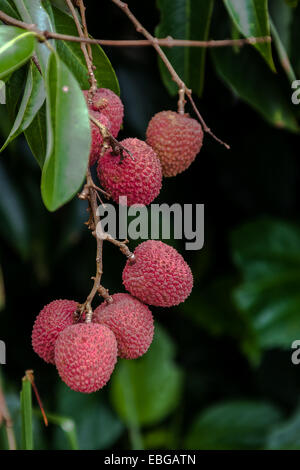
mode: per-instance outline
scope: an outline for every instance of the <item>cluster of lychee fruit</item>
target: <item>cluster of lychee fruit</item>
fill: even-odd
[[[101,185],[111,196],[114,201],[119,202],[121,196],[127,196],[127,206],[135,204],[150,204],[159,194],[162,184],[162,177],[168,177],[175,176],[187,169],[194,160],[202,147],[203,139],[203,133],[200,123],[186,114],[182,114],[172,111],[162,111],[153,116],[148,125],[146,133],[146,142],[136,138],[127,138],[119,143],[128,151],[132,158],[122,158],[122,155],[116,155],[114,151],[109,151],[102,155],[103,136],[99,127],[92,121],[91,126],[91,132],[92,140],[89,161],[91,166],[97,163],[97,172]],[[120,99],[112,90],[101,88],[90,98],[88,91],[84,91],[89,111],[98,122],[107,128],[107,129],[115,139],[120,131],[124,114],[124,108]]]
[[[123,284],[129,293],[116,293],[107,301],[103,301],[95,310],[91,322],[87,323],[84,318],[77,318],[78,303],[72,300],[55,300],[44,307],[35,320],[32,335],[32,343],[34,351],[47,362],[55,365],[62,380],[73,390],[84,393],[96,392],[107,383],[114,369],[118,356],[127,359],[135,359],[143,355],[149,348],[153,338],[154,330],[153,317],[148,305],[168,307],[177,305],[185,300],[191,292],[193,284],[193,277],[189,267],[181,255],[172,247],[160,241],[149,240],[138,245],[134,252],[134,261],[127,260],[123,273]]]
[[[87,316],[78,317],[79,303],[69,300],[56,300],[45,306],[36,318],[32,334],[32,343],[34,351],[47,362],[55,365],[62,380],[73,390],[85,393],[97,391],[107,383],[114,369],[118,356],[127,359],[135,359],[143,355],[148,349],[153,339],[154,329],[153,316],[148,306],[169,307],[177,305],[185,300],[190,294],[193,284],[193,277],[189,267],[181,255],[172,247],[160,241],[149,240],[140,244],[128,260],[123,271],[123,283],[128,293],[117,293],[106,299],[95,310],[91,318]],[[97,172],[101,185],[111,196],[114,201],[119,202],[121,197],[127,196],[127,205],[140,204],[150,204],[160,192],[163,176],[174,176],[183,171],[191,164],[202,146],[203,134],[200,124],[189,116],[171,111],[164,111],[157,114],[150,121],[147,130],[147,143],[136,138],[127,138],[117,144],[128,154],[124,155],[114,150],[103,153],[104,136],[100,129],[105,128],[115,140],[122,125],[124,109],[120,98],[110,90],[99,88],[92,97],[84,90],[89,112],[94,118],[91,123],[91,134],[92,140],[89,161],[91,166],[97,163]]]

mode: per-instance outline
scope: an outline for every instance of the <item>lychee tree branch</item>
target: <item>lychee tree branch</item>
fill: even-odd
[[[90,215],[88,223],[88,227],[92,232],[96,239],[97,244],[96,251],[96,275],[92,278],[94,282],[92,289],[89,294],[86,300],[83,304],[79,306],[78,312],[81,316],[85,311],[86,315],[85,322],[91,322],[92,318],[93,312],[91,304],[101,285],[101,279],[103,271],[103,260],[102,256],[103,246],[103,239],[97,237],[96,232],[97,225],[100,223],[100,218],[98,214],[97,191],[94,184],[89,167],[87,173],[87,182],[82,192],[79,196],[82,199],[87,199],[89,204],[88,208]]]
[[[188,89],[185,83],[179,76],[158,43],[158,40],[148,32],[130,10],[127,4],[120,0],[111,0],[114,4],[118,6],[127,16],[133,24],[138,32],[145,36],[147,40],[149,40],[167,68],[173,80],[178,86],[179,93],[178,110],[179,113],[184,114],[184,110],[185,100],[185,93],[191,103],[194,110],[198,118],[202,125],[204,132],[209,134],[217,141],[228,149],[231,147],[216,136],[207,125],[204,120],[196,106],[194,101],[192,97],[192,90]]]
[[[52,39],[83,43],[90,45],[97,44],[105,46],[118,47],[153,47],[153,42],[147,39],[143,40],[119,40],[95,39],[87,37],[81,37],[63,34],[45,30],[40,30],[33,24],[29,24],[11,17],[0,10],[0,18],[4,23],[16,26],[32,32],[36,32],[40,40]],[[173,47],[194,47],[207,48],[228,47],[232,47],[236,46],[241,47],[245,45],[251,45],[261,43],[271,42],[272,40],[271,36],[257,37],[252,37],[237,39],[212,40],[204,41],[179,39],[175,39],[170,36],[163,38],[155,38],[156,43],[160,46],[172,48]]]
[[[89,167],[86,174],[86,183],[82,191],[79,195],[79,198],[88,200],[89,219],[87,224],[97,242],[96,253],[96,273],[93,279],[93,286],[85,302],[78,306],[77,313],[80,317],[85,313],[85,321],[89,324],[92,320],[93,313],[92,304],[93,300],[97,293],[103,297],[108,302],[113,302],[109,294],[108,290],[101,285],[101,280],[103,272],[103,240],[106,239],[117,245],[124,254],[129,258],[133,259],[134,255],[129,250],[125,243],[116,241],[108,234],[98,237],[97,228],[100,228],[102,234],[101,221],[98,212],[98,204],[97,200],[99,196],[98,191],[102,192],[104,195],[109,196],[106,192],[94,184]],[[129,151],[122,146],[110,133],[106,127],[96,120],[92,114],[89,117],[92,122],[98,126],[103,138],[103,143],[101,153],[110,147],[114,153],[119,154],[121,159],[124,158],[123,153],[125,151],[131,155]],[[83,30],[77,16],[76,11],[71,0],[66,0],[73,17],[80,39],[88,38],[88,32],[85,15],[85,8],[83,0],[77,0],[76,3],[80,10]],[[81,46],[89,73],[91,87],[88,94],[88,100],[92,100],[93,95],[97,89],[97,82],[93,71],[94,68],[91,49],[88,49],[86,45],[82,41]]]
[[[89,38],[87,25],[86,19],[86,15],[85,14],[86,8],[84,4],[83,0],[77,0],[77,6],[79,7],[80,11],[81,18],[82,20],[82,24],[83,28],[84,38]],[[88,43],[86,43],[87,47],[88,54],[91,62],[93,63],[93,59],[91,45]]]

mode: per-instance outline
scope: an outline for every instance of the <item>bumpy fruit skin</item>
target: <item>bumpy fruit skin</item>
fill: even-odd
[[[35,352],[48,363],[55,364],[54,355],[54,351],[55,343],[60,332],[73,323],[73,315],[77,308],[78,303],[71,300],[55,300],[45,306],[41,311],[37,317],[34,324],[32,334],[32,345]]]
[[[123,119],[124,113],[124,107],[121,100],[112,90],[104,88],[99,88],[96,92],[93,97],[93,101],[91,107],[96,111],[100,112],[106,116],[109,120],[111,124],[111,128],[110,131],[113,137],[117,137],[121,127]],[[88,90],[82,91],[87,99]]]
[[[123,358],[128,359],[135,359],[143,355],[148,349],[153,339],[154,329],[153,317],[151,312],[148,307],[137,299],[126,293],[119,293],[112,296],[113,301],[110,305],[104,302],[97,307],[94,312],[94,321],[100,324],[104,324],[112,330],[116,337],[118,345],[118,355]]]
[[[90,120],[91,130],[91,148],[89,158],[89,165],[92,166],[98,161],[100,155],[101,149],[103,142],[103,138],[99,128]],[[111,127],[110,121],[106,116],[99,112],[90,109],[90,113],[102,124],[110,131]]]
[[[175,176],[188,168],[194,160],[202,147],[203,139],[203,131],[200,123],[186,114],[182,115],[176,112],[170,111],[163,111],[156,114],[150,121],[146,133],[146,141],[154,150],[157,154],[162,164],[163,176],[168,177]]]
[[[172,247],[160,241],[149,240],[140,244],[134,251],[135,259],[133,263],[128,260],[123,271],[123,283],[126,289],[134,296],[143,302],[155,306],[168,307],[177,305],[185,300],[189,295],[193,286],[193,277],[189,267],[181,255]]]
[[[116,339],[112,331],[105,326],[94,323],[79,323],[68,327],[62,331],[58,337],[55,347],[55,361],[57,369],[62,380],[73,390],[84,393],[91,393],[96,391],[103,387],[109,380],[115,366],[117,358],[117,344]]]
[[[120,162],[120,155],[114,155],[109,152],[104,155],[99,159],[97,171],[101,184],[107,192],[111,194],[113,200],[124,205],[124,203],[119,201],[119,197],[127,196],[127,205],[130,206],[134,204],[142,204],[146,205],[152,202],[156,198],[160,191],[162,183],[162,172],[160,162],[152,148],[144,142],[136,138],[127,138],[120,143],[132,153],[133,160],[129,154],[124,153],[124,159]]]

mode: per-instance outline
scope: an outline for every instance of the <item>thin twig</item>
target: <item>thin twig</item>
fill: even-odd
[[[132,262],[136,261],[135,260],[135,256],[129,249],[127,245],[129,240],[119,241],[114,238],[108,233],[103,231],[102,228],[101,224],[99,224],[96,229],[96,234],[98,238],[108,241],[119,248],[122,254],[123,254]]]
[[[163,38],[156,38],[156,43],[160,46],[169,48],[178,47],[214,48],[229,47],[242,47],[246,45],[251,45],[261,43],[268,43],[272,41],[271,36],[256,37],[252,37],[237,39],[208,40],[208,41],[177,39],[169,37]],[[153,47],[153,43],[149,40],[122,40],[100,39],[94,39],[90,38],[82,39],[75,36],[72,36],[55,33],[49,33],[49,37],[56,39],[74,42],[84,42],[88,44],[96,44],[111,47]]]
[[[4,421],[5,425],[8,443],[9,450],[16,450],[16,441],[13,428],[13,422],[10,415],[6,402],[4,394],[1,385],[0,386],[0,426],[2,420]]]
[[[103,244],[103,240],[96,236],[96,229],[100,223],[100,218],[98,214],[97,193],[91,174],[89,167],[87,173],[87,183],[83,191],[79,197],[82,196],[81,199],[87,199],[89,203],[89,208],[90,216],[88,224],[88,227],[92,230],[92,234],[95,236],[97,244],[96,251],[96,275],[92,278],[94,282],[91,290],[86,300],[83,304],[79,306],[78,312],[81,316],[85,311],[86,315],[85,321],[88,323],[92,321],[93,311],[91,305],[94,298],[97,293],[99,288],[101,284],[101,279],[103,271],[103,263],[102,256]]]
[[[36,32],[41,39],[53,39],[90,44],[96,44],[115,47],[126,47],[130,46],[137,47],[142,47],[153,46],[153,41],[148,39],[144,40],[117,40],[95,39],[87,37],[80,37],[53,32],[45,30],[44,31],[40,30],[33,24],[29,24],[14,18],[0,11],[0,19],[7,24],[9,24],[31,31]],[[271,36],[257,37],[250,37],[243,39],[232,39],[202,41],[179,39],[174,39],[170,36],[165,38],[155,38],[156,42],[159,46],[170,47],[200,47],[204,48],[221,47],[226,47],[250,45],[260,43],[271,42]]]
[[[87,37],[80,37],[53,32],[45,30],[40,30],[33,24],[29,24],[18,20],[0,11],[0,19],[7,24],[11,24],[30,31],[36,32],[41,39],[51,39],[62,40],[72,42],[84,43],[92,45],[97,44],[105,46],[118,47],[153,47],[153,42],[147,39],[143,40],[127,40],[95,39]],[[156,43],[160,46],[171,48],[174,47],[196,47],[205,48],[228,47],[251,45],[259,43],[267,43],[272,41],[271,36],[256,37],[252,37],[237,39],[228,39],[201,41],[195,40],[175,39],[169,36],[165,38],[155,38]]]
[[[122,161],[125,157],[124,152],[128,154],[131,158],[133,160],[135,159],[134,158],[131,152],[121,144],[118,140],[114,138],[107,128],[101,123],[91,114],[90,113],[89,117],[92,122],[98,127],[101,133],[103,140],[102,150],[106,150],[110,147],[112,148],[112,152],[116,155],[120,155],[120,161]]]
[[[182,114],[184,113],[185,97],[184,99],[185,94],[186,94],[194,109],[198,118],[202,125],[205,132],[209,134],[217,141],[228,149],[229,145],[224,142],[220,139],[215,136],[215,135],[207,125],[204,120],[196,106],[193,100],[192,95],[192,90],[189,90],[183,80],[179,76],[173,67],[166,55],[163,51],[158,43],[158,39],[152,36],[142,25],[139,21],[133,14],[130,10],[127,4],[120,0],[111,0],[114,4],[120,8],[127,16],[133,24],[138,32],[145,36],[147,40],[151,42],[154,48],[167,68],[173,80],[178,86],[179,97],[178,106],[178,112]]]
[[[89,38],[87,25],[85,12],[86,8],[83,2],[83,0],[77,0],[77,5],[79,8],[82,21],[84,37],[87,38]],[[87,49],[89,56],[91,62],[93,62],[93,58],[92,53],[91,44],[87,43]]]
[[[90,95],[93,96],[97,89],[97,83],[94,72],[92,60],[90,56],[89,55],[86,44],[82,41],[81,42],[81,48],[84,56],[88,71],[90,85],[91,85],[89,92]],[[79,36],[81,40],[85,38],[85,34],[84,34],[79,20],[77,16],[76,11],[71,0],[66,0],[66,2],[70,10],[74,20]]]
[[[26,370],[25,372],[25,376],[30,382],[34,392],[39,406],[41,411],[45,426],[48,426],[48,421],[39,393],[35,383],[33,370]]]
[[[42,71],[40,65],[40,64],[36,55],[37,54],[33,54],[33,56],[31,58],[32,61],[35,65],[40,74],[41,75],[42,75]]]

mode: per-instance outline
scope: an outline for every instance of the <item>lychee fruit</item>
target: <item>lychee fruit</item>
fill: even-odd
[[[193,283],[193,277],[189,267],[181,255],[172,247],[160,241],[148,240],[138,245],[134,252],[135,258],[135,263],[128,260],[123,271],[123,283],[126,289],[134,296],[143,302],[155,306],[168,307],[177,305],[185,300],[189,295],[192,289]]]
[[[120,142],[131,154],[131,156],[125,152],[123,159],[118,155],[108,152],[99,159],[97,171],[100,182],[103,187],[111,196],[113,200],[124,205],[125,203],[119,200],[120,197],[127,196],[127,205],[130,206],[134,204],[142,204],[146,205],[152,202],[156,198],[160,191],[162,183],[162,172],[160,162],[152,148],[143,141],[136,138],[128,138]]]
[[[92,104],[88,106],[96,111],[100,112],[106,116],[109,120],[111,124],[110,133],[116,138],[120,130],[123,119],[124,113],[124,107],[121,100],[112,90],[104,88],[99,88],[94,95],[92,99]],[[83,92],[87,100],[88,91],[84,90]]]
[[[78,304],[77,302],[70,300],[55,300],[45,306],[38,315],[33,326],[32,337],[32,345],[35,352],[43,359],[47,362],[54,364],[54,351],[55,343],[60,332],[69,326],[73,324],[74,314],[77,308]]]
[[[103,138],[100,130],[98,126],[94,122],[90,121],[91,131],[91,146],[89,158],[89,165],[92,166],[96,163],[100,156],[101,150],[103,143]],[[94,118],[106,127],[110,132],[111,126],[110,121],[106,116],[99,112],[90,109],[90,113],[94,116]]]
[[[163,176],[168,177],[175,176],[188,168],[194,160],[202,147],[203,139],[203,131],[199,122],[192,118],[187,114],[182,114],[172,111],[162,111],[153,116],[148,125],[146,133],[146,142],[153,148],[160,160],[162,165]]]
[[[112,295],[113,302],[108,305],[105,301],[96,308],[94,312],[94,321],[100,324],[104,324],[112,330],[116,337],[118,345],[118,355],[123,358],[128,359],[134,359],[143,355],[148,349],[153,339],[154,327],[152,314],[148,307],[137,299],[126,293],[120,293]]]
[[[62,380],[73,390],[84,393],[91,393],[96,391],[103,387],[109,380],[115,366],[117,358],[117,342],[115,336],[111,330],[104,325],[100,325],[95,323],[79,323],[68,327],[62,331],[58,337],[55,347],[55,363],[59,374]]]

